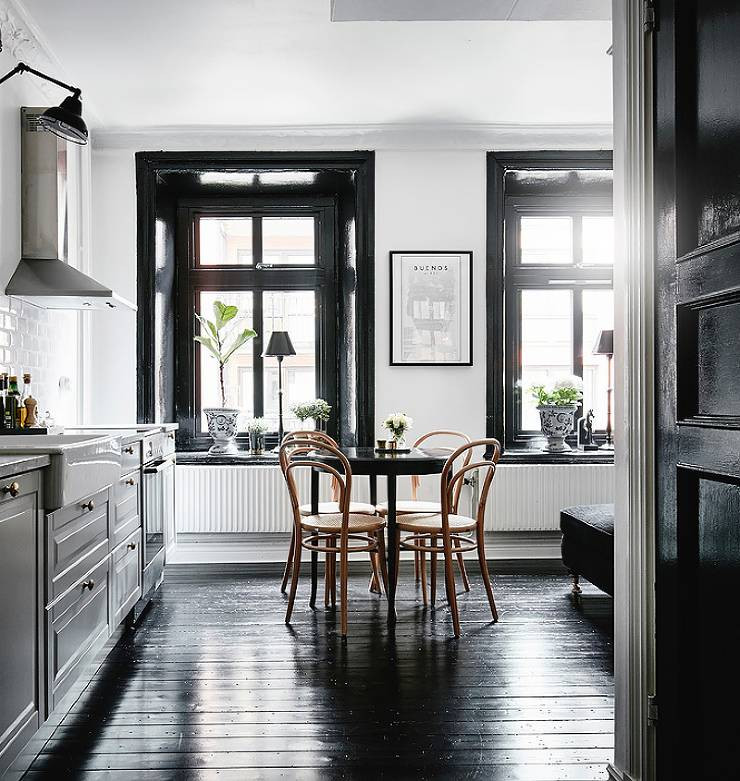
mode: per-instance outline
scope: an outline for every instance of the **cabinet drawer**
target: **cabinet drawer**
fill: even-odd
[[[114,486],[110,516],[111,527],[110,532],[110,545],[111,549],[115,548],[129,536],[140,524],[140,498],[141,494],[140,485],[141,478],[139,469],[121,478],[118,483]]]
[[[61,509],[47,516],[48,536],[48,555],[47,559],[48,585],[48,602],[53,601],[108,554],[108,493],[107,489],[90,499]]]
[[[87,655],[102,646],[108,636],[108,577],[109,563],[107,558],[78,581],[70,591],[51,607],[47,609],[48,664],[50,707],[55,707],[77,678],[84,665]]]
[[[110,559],[110,622],[111,630],[115,629],[134,605],[141,595],[141,578],[142,574],[141,557],[141,528],[139,527],[120,545],[112,553]]]
[[[121,470],[123,474],[140,468],[142,461],[141,452],[142,443],[137,441],[122,445],[121,452]]]
[[[40,486],[40,474],[37,470],[36,472],[31,472],[0,480],[0,507],[21,497],[37,492]]]

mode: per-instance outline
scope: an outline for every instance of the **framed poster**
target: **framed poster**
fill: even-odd
[[[391,251],[390,256],[390,365],[421,366],[451,366],[472,365],[472,251],[431,252],[419,251]]]

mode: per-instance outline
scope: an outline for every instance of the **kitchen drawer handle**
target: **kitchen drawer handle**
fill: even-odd
[[[84,503],[81,504],[81,508],[86,510],[91,511],[94,509],[95,505],[93,500],[89,500],[88,502]]]
[[[14,481],[9,484],[2,487],[3,494],[8,495],[8,494],[13,498],[17,497],[20,492],[20,484],[16,481]]]
[[[175,438],[175,434],[172,432],[168,433],[168,439],[174,440]]]
[[[131,550],[135,550],[137,546],[137,543],[135,542],[130,542],[127,546],[128,549]]]
[[[132,455],[134,454],[134,450],[133,446],[128,446],[123,449],[123,452]]]
[[[125,482],[126,485],[133,486],[137,483],[136,482],[133,478],[127,478]]]
[[[89,579],[87,580],[82,582],[82,586],[83,592],[86,588],[92,591],[95,585],[95,581],[93,579]]]

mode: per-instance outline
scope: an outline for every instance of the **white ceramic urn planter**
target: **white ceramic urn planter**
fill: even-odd
[[[543,449],[548,452],[560,453],[572,450],[564,439],[574,430],[574,416],[578,408],[576,404],[570,405],[539,405],[537,408],[539,412],[541,421],[541,429],[547,440],[547,444]]]
[[[208,452],[212,454],[233,454],[238,452],[236,440],[240,410],[232,408],[207,408],[203,410],[206,416],[209,433],[214,441]]]

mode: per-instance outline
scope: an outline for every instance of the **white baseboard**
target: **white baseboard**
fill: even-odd
[[[290,535],[281,533],[216,533],[212,534],[179,534],[176,545],[167,551],[167,564],[224,564],[228,563],[265,564],[284,562],[289,545]],[[561,536],[559,532],[486,532],[486,554],[489,561],[520,561],[525,562],[546,561],[555,563],[560,561],[560,544]],[[477,558],[474,551],[465,554],[465,558]],[[411,558],[411,552],[402,552],[402,558]]]

